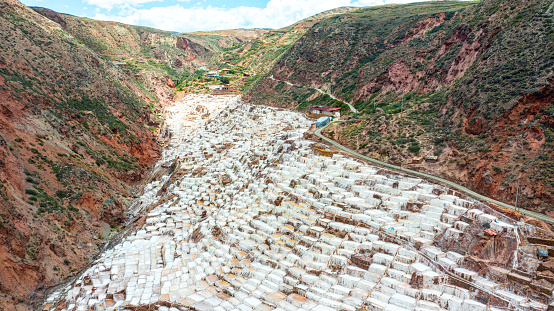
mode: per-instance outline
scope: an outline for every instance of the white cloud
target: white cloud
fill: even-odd
[[[161,1],[159,0],[84,0],[84,2],[91,5],[95,5],[101,8],[110,10],[115,7],[120,6],[133,6],[146,3]]]
[[[96,14],[95,19],[116,21],[128,24],[145,26],[172,31],[187,32],[207,30],[218,30],[242,28],[282,28],[302,19],[327,10],[343,6],[362,6],[395,3],[401,3],[414,2],[414,0],[270,0],[264,8],[244,6],[233,8],[208,6],[204,7],[197,6],[190,8],[185,8],[179,4],[165,7],[155,7],[147,9],[138,9],[129,7],[118,15],[110,14]],[[143,3],[150,0],[84,0],[90,2],[103,3],[120,4]]]

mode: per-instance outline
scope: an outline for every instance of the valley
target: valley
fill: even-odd
[[[335,151],[321,152],[328,148],[303,137],[311,122],[300,114],[282,109],[249,104],[234,96],[189,95],[165,108],[165,148],[149,182],[130,208],[131,225],[118,240],[74,280],[51,294],[46,301],[46,310],[272,310],[358,310],[363,307],[369,310],[488,310],[492,307],[546,310],[545,280],[522,296],[525,281],[510,278],[511,274],[524,275],[537,274],[540,279],[549,263],[542,263],[535,258],[539,246],[522,242],[536,238],[552,241],[554,233],[525,223],[525,217],[514,218],[452,190],[425,180],[370,165]],[[479,233],[485,223],[500,236],[494,237]]]
[[[255,28],[181,33],[90,19],[24,5],[16,0],[0,0],[0,310],[401,310],[551,310],[554,285],[552,218],[554,214],[554,127],[554,11],[550,0],[439,1],[366,7],[341,7],[323,12],[278,29]],[[318,106],[338,113],[318,130],[311,110]]]

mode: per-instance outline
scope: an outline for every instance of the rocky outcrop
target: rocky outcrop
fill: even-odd
[[[177,37],[176,47],[184,51],[189,55],[186,59],[187,61],[191,61],[195,59],[200,55],[204,55],[209,54],[209,50],[203,46],[194,42],[189,39],[185,37]]]
[[[404,93],[408,93],[418,87],[418,79],[417,75],[412,73],[407,65],[403,61],[399,61],[392,64],[387,68],[385,72],[380,75],[359,88],[354,95],[354,101],[361,101],[369,97],[376,92],[382,92],[386,93],[400,91]]]

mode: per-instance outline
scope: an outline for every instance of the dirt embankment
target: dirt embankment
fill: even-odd
[[[135,74],[92,52],[85,46],[61,31],[61,26],[13,0],[0,4],[0,31],[6,39],[0,41],[0,158],[0,310],[34,310],[33,305],[40,301],[46,289],[66,280],[88,264],[108,238],[119,230],[126,216],[124,212],[133,198],[133,184],[140,180],[157,160],[160,150],[155,140],[156,130],[161,120],[157,115],[163,104],[172,100],[174,85],[170,78],[158,72]],[[142,85],[152,85],[147,91]]]

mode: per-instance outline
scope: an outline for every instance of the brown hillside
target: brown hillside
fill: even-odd
[[[517,184],[520,180],[522,195],[519,204],[534,210],[549,213],[554,209],[554,174],[552,162],[554,138],[550,121],[553,117],[552,92],[554,36],[552,1],[507,1],[487,0],[478,3],[445,1],[366,8],[326,19],[316,24],[283,55],[268,75],[257,83],[249,93],[251,101],[304,109],[310,105],[321,104],[342,105],[327,96],[319,96],[311,87],[320,88],[354,104],[361,113],[329,129],[328,134],[342,143],[371,156],[442,176],[465,185],[479,192],[512,204],[515,200]],[[438,163],[410,164],[416,156],[437,155]],[[276,78],[304,87],[293,87],[268,79],[272,73]],[[343,105],[342,113],[348,113],[348,107]]]
[[[66,16],[45,9],[39,10],[45,17],[14,0],[1,0],[0,5],[0,161],[0,310],[31,310],[43,295],[46,289],[63,281],[85,267],[112,235],[118,232],[126,216],[125,211],[133,197],[133,185],[141,179],[158,157],[159,149],[153,137],[161,119],[158,114],[162,105],[173,98],[173,81],[210,56],[214,45],[204,45],[204,41],[120,24],[98,22]],[[117,27],[129,30],[120,36],[105,37],[106,33],[114,34]],[[80,27],[89,31],[81,38],[71,31]],[[121,58],[138,60],[125,65],[113,63]],[[174,46],[162,54],[165,37]],[[122,42],[128,43],[130,51],[122,55]],[[97,48],[103,45],[110,48],[104,51]],[[142,41],[146,37],[152,41]]]

